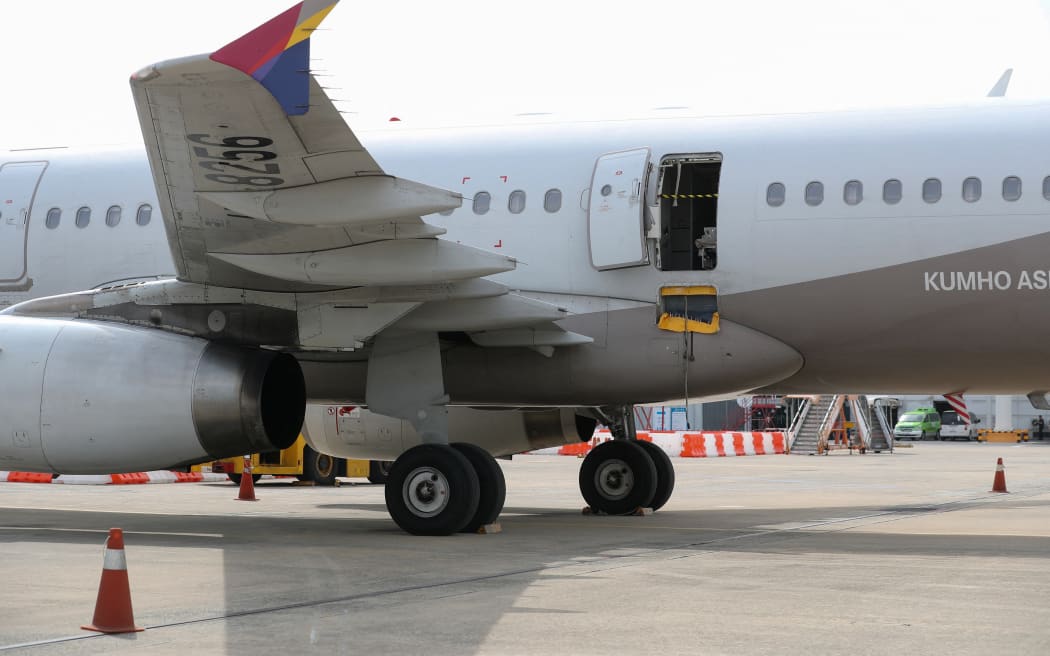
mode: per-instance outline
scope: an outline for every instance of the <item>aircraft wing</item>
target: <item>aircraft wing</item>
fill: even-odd
[[[306,0],[214,53],[163,62],[134,74],[131,84],[179,279],[186,282],[276,292],[305,292],[374,285],[399,285],[461,281],[514,269],[514,259],[436,238],[445,230],[426,223],[419,217],[461,206],[462,195],[388,175],[359,141],[310,72],[309,37],[335,4],[334,0]]]

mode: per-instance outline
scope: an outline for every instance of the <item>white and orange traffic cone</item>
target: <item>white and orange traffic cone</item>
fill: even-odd
[[[236,500],[247,501],[258,501],[254,492],[254,483],[252,473],[251,461],[250,457],[245,457],[239,489],[239,495]]]
[[[1005,469],[1002,458],[1000,457],[997,462],[996,471],[994,476],[993,485],[991,492],[1006,493],[1008,492],[1005,479]]]
[[[122,532],[121,528],[111,528],[106,542],[103,567],[94,614],[91,624],[81,626],[82,629],[111,634],[144,631],[139,627],[135,626],[132,607]]]

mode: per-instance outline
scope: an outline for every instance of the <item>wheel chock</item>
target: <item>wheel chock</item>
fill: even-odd
[[[315,481],[309,480],[298,480],[294,482],[293,481],[292,486],[301,486],[308,487],[316,485]]]
[[[477,534],[485,535],[490,534],[496,534],[502,532],[502,528],[500,522],[493,522],[493,523],[480,526],[477,530]]]
[[[640,507],[631,512],[622,516],[647,516],[651,515],[655,512],[652,508],[646,507]],[[597,510],[589,506],[587,506],[582,509],[581,514],[585,515],[608,516],[608,513]]]

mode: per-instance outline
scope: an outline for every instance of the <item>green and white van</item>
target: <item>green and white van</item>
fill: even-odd
[[[924,439],[928,438],[938,439],[941,427],[941,421],[940,416],[934,408],[919,408],[907,411],[899,417],[898,421],[893,430],[895,439]]]

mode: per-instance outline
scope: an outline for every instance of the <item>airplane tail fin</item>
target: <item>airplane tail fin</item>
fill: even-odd
[[[254,30],[214,52],[210,57],[214,61],[233,67],[251,76],[266,88],[282,107],[287,115],[300,115],[308,112],[310,62],[309,51],[310,36],[339,0],[304,0]]]
[[[1013,70],[1012,68],[1007,68],[997,82],[988,93],[986,97],[1005,97],[1009,85]]]

